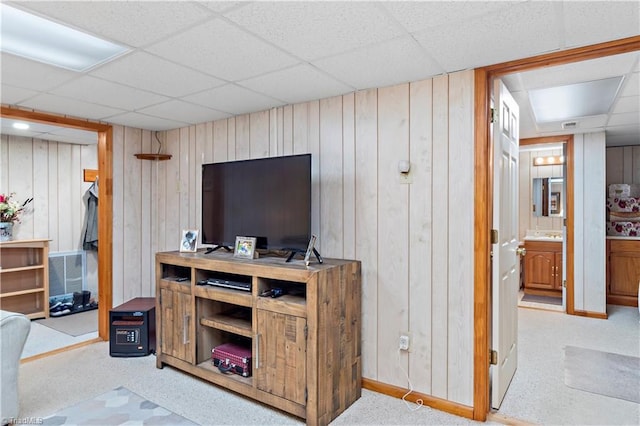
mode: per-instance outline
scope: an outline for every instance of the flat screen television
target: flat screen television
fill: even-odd
[[[256,237],[256,248],[289,251],[293,254],[306,251],[311,235],[311,154],[298,155],[202,164],[202,243],[216,246],[208,251],[223,247],[229,250],[235,245],[236,236]]]

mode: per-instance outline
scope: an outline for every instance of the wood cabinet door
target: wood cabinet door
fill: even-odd
[[[559,290],[562,290],[563,282],[563,267],[562,252],[556,252],[554,258],[555,256],[554,263],[554,287]]]
[[[191,295],[189,294],[164,288],[160,288],[161,300],[161,307],[162,323],[160,335],[161,349],[162,353],[188,362],[193,363],[194,355],[193,344],[191,340],[191,328],[193,325],[193,318],[191,302]]]
[[[554,253],[550,252],[542,252],[528,251],[525,257],[525,281],[526,279],[525,288],[550,289],[554,289],[555,279],[554,273],[555,261]]]
[[[254,360],[255,364],[254,373],[258,389],[273,394],[302,405],[306,405],[306,319],[299,317],[258,309],[257,314],[257,331]]]
[[[640,279],[640,253],[626,252],[619,253],[611,252],[610,257],[609,273],[610,275],[610,295],[638,297],[638,287]]]

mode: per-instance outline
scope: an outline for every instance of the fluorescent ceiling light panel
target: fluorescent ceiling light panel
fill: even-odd
[[[533,90],[529,91],[529,98],[535,118],[538,123],[563,121],[580,117],[594,116],[608,113],[622,84],[623,76],[615,77],[562,86]]]
[[[97,65],[113,59],[125,53],[130,49],[48,20],[2,4],[1,9],[0,49],[5,52],[29,59],[79,72],[85,71]]]

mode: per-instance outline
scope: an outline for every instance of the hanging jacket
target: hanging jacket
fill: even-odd
[[[84,250],[98,250],[98,180],[96,179],[87,192],[87,205],[86,222],[83,246]]]

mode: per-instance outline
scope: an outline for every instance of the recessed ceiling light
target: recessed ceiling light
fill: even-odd
[[[26,123],[20,122],[16,122],[14,123],[13,124],[13,128],[21,130],[25,130],[29,129],[30,126]]]
[[[623,76],[615,77],[555,87],[533,90],[529,91],[529,98],[537,123],[564,121],[578,117],[585,117],[608,113],[616,97],[623,80]]]
[[[130,49],[65,26],[8,6],[0,3],[1,25],[0,50],[22,57],[79,72],[85,71],[97,65],[113,59],[125,53]]]

